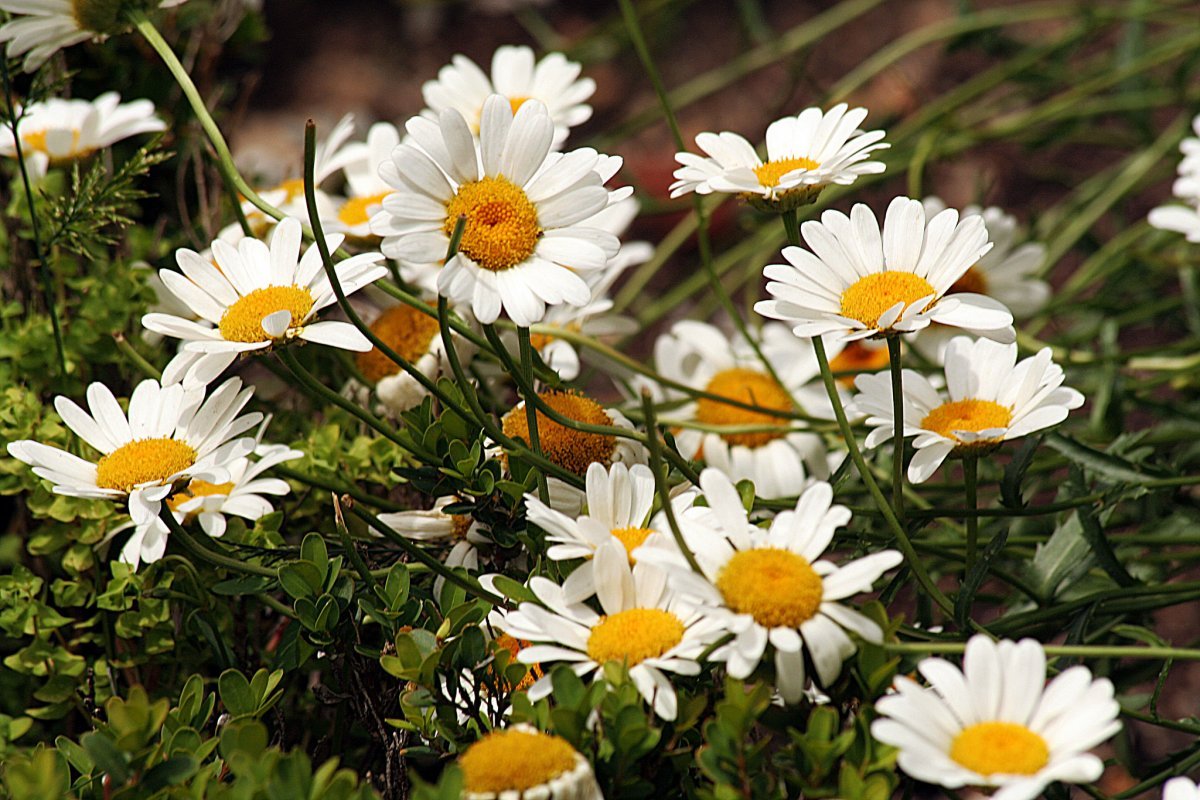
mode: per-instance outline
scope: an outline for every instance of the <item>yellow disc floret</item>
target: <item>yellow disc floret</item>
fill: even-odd
[[[989,283],[986,274],[977,266],[972,266],[952,285],[946,294],[963,293],[973,293],[985,295],[988,293]]]
[[[499,794],[505,792],[521,792],[544,784],[576,768],[576,752],[563,738],[531,730],[498,730],[489,734],[470,746],[459,758],[459,765],[462,770],[466,792]]]
[[[653,529],[636,527],[627,527],[625,528],[618,528],[611,531],[612,536],[619,540],[623,546],[627,554],[630,564],[637,563],[633,556],[633,551],[642,545],[645,541],[654,531]]]
[[[414,365],[428,350],[434,337],[439,334],[438,320],[404,303],[385,310],[369,327],[372,332],[407,362]],[[356,355],[356,364],[368,381],[377,382],[383,378],[400,372],[401,368],[379,349],[373,348],[369,351]]]
[[[991,721],[971,725],[963,729],[955,738],[951,746],[950,757],[960,765],[983,776],[1000,775],[1034,775],[1049,762],[1049,748],[1041,736],[1022,725],[1010,722]]]
[[[355,197],[347,199],[338,212],[338,220],[347,226],[354,227],[366,224],[370,218],[370,210],[374,207],[379,206],[388,193],[384,192],[378,194],[361,197]]]
[[[976,432],[987,429],[998,428],[1006,428],[1011,422],[1012,414],[1010,409],[993,401],[973,399],[966,399],[944,403],[933,410],[921,421],[921,427],[956,441],[961,441],[954,431],[967,431]],[[1000,440],[998,438],[972,442],[968,444],[989,444]]]
[[[185,489],[176,493],[166,501],[169,508],[173,511],[178,511],[180,507],[197,497],[219,495],[228,495],[233,489],[236,484],[229,482],[216,484],[196,478],[191,480]]]
[[[751,615],[758,624],[768,628],[779,627],[797,628],[817,614],[823,595],[823,581],[804,557],[783,549],[770,547],[741,551],[729,559],[719,573],[716,584],[726,603],[735,612]]]
[[[531,256],[542,233],[538,220],[537,210],[521,188],[502,176],[488,177],[460,185],[455,195],[446,204],[447,214],[443,229],[448,236],[453,234],[459,217],[466,217],[466,223],[458,251],[485,269],[496,272],[507,270],[523,262]]]
[[[170,438],[161,437],[135,440],[127,443],[101,458],[97,465],[97,487],[128,492],[137,486],[149,483],[160,482],[192,466],[196,460],[197,452],[186,442]]]
[[[785,425],[788,418],[770,412],[790,411],[794,408],[791,397],[773,378],[762,372],[744,368],[732,368],[717,373],[704,388],[706,392],[759,407],[761,411],[747,409],[707,398],[697,400],[696,420],[711,425]],[[728,444],[756,448],[786,435],[786,430],[719,434]]]
[[[533,645],[530,641],[517,638],[505,633],[497,637],[493,642],[497,649],[505,649],[510,655],[509,664],[517,663],[517,656],[520,651]],[[514,686],[508,686],[506,681],[501,678],[501,683],[506,691],[524,691],[544,675],[544,671],[540,664],[529,664],[527,674]]]
[[[884,346],[873,347],[860,340],[850,343],[835,357],[830,362],[830,368],[833,373],[844,372],[876,372],[888,367],[889,363],[889,355],[888,348]],[[843,375],[837,379],[844,385],[853,387],[855,375]]]
[[[934,288],[924,279],[912,273],[903,271],[886,271],[871,274],[859,279],[842,293],[840,301],[840,312],[842,316],[859,321],[869,327],[875,327],[881,315],[899,302],[903,302],[906,310],[910,304],[936,294]]]
[[[797,157],[769,161],[755,168],[754,171],[759,182],[763,187],[772,188],[778,185],[782,177],[789,172],[800,169],[811,170],[817,169],[821,164],[805,157]]]
[[[628,667],[632,667],[649,658],[660,657],[681,642],[685,630],[682,621],[674,614],[665,610],[653,608],[634,608],[604,617],[593,627],[587,643],[587,654],[594,661],[601,664],[611,661],[624,662]]]
[[[291,316],[288,327],[293,328],[301,324],[312,309],[315,300],[309,290],[295,285],[285,286],[272,286],[255,290],[241,297],[226,310],[219,323],[219,330],[224,340],[247,343],[261,343],[271,339],[261,324],[263,318],[279,311],[289,311]]]
[[[616,438],[605,434],[585,432],[566,427],[546,417],[539,411],[536,415],[540,449],[545,457],[562,468],[581,476],[585,475],[591,463],[600,463],[606,467],[610,465],[616,448]],[[612,422],[601,406],[581,393],[550,391],[538,395],[540,400],[559,415],[578,422],[594,425],[612,426]],[[505,414],[502,422],[503,432],[508,436],[530,442],[526,410],[522,405]]]

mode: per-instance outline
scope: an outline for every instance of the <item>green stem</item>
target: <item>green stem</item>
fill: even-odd
[[[392,428],[366,409],[362,408],[323,384],[305,368],[291,351],[290,347],[286,345],[275,349],[276,355],[300,382],[315,398],[337,406],[401,447],[407,447],[407,443],[401,438],[397,431]]]
[[[654,406],[648,391],[642,392],[642,406],[645,417],[645,424],[649,438],[648,443],[650,467],[653,473],[662,508],[675,541],[693,571],[702,576],[703,572],[686,542],[674,513],[662,459],[662,446],[655,418]]]
[[[188,554],[214,566],[221,567],[246,574],[273,578],[277,578],[277,571],[254,563],[237,560],[207,547],[189,533],[175,518],[172,512],[164,503],[160,510],[160,518],[167,526],[172,536]]]
[[[525,412],[531,449],[537,456],[542,457],[537,419],[536,396],[533,373],[532,345],[530,340],[529,327],[518,325],[517,332],[521,372],[523,379],[522,391],[525,397]],[[539,498],[545,504],[549,504],[549,492],[545,474],[539,471],[537,477]],[[500,343],[502,350],[504,344]]]
[[[904,488],[904,429],[905,425],[901,345],[900,338],[894,334],[886,338],[889,354],[894,421],[892,492],[893,507],[901,525],[905,525],[905,515],[903,494]]]
[[[1200,649],[1177,648],[1162,646],[1113,646],[1091,645],[1042,645],[1046,655],[1052,657],[1081,658],[1112,658],[1200,660]],[[905,642],[903,643],[886,643],[881,646],[889,653],[922,655],[929,654],[951,655],[965,653],[966,644],[957,642]]]
[[[161,380],[162,372],[140,354],[127,339],[123,333],[117,332],[113,336],[118,349],[147,377],[156,380]]]
[[[372,575],[369,568],[362,557],[350,535],[349,531],[345,523],[341,498],[334,493],[333,497],[335,526],[337,529],[344,549],[356,571],[377,598],[386,602],[387,598]]]
[[[973,511],[977,509],[977,474],[978,458],[974,455],[964,455],[963,460],[965,503],[967,509]],[[977,557],[978,533],[978,516],[972,513],[964,518],[966,529],[966,549],[964,571],[969,573],[973,567]]]

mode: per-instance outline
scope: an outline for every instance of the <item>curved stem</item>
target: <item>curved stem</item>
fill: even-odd
[[[337,406],[401,447],[407,448],[407,444],[396,431],[369,411],[360,407],[323,384],[305,368],[287,346],[275,348],[275,354],[310,393],[319,399]]]
[[[899,337],[893,335],[886,338],[889,354],[894,421],[892,495],[892,504],[900,524],[904,526],[905,516],[903,495],[904,485],[904,405],[901,345]]]
[[[978,458],[974,455],[966,455],[963,459],[965,502],[966,508],[971,511],[975,511],[977,507],[977,474]],[[978,515],[972,514],[965,517],[964,521],[966,528],[966,552],[964,570],[969,573],[973,567],[977,556],[978,530]]]
[[[522,379],[522,391],[525,396],[525,412],[531,450],[539,457],[543,456],[540,443],[540,434],[538,430],[536,400],[536,392],[534,384],[533,371],[532,347],[530,339],[529,328],[525,326],[518,326],[517,331]],[[539,498],[545,504],[549,504],[549,493],[545,474],[539,471],[537,477]]]
[[[648,443],[650,467],[654,475],[656,487],[663,510],[676,543],[692,570],[698,574],[704,574],[685,540],[674,513],[666,477],[663,471],[662,447],[654,414],[653,403],[648,392],[642,391],[642,404],[649,439]]]
[[[277,577],[277,571],[273,569],[249,562],[240,561],[204,546],[177,521],[165,503],[161,507],[159,517],[167,526],[172,536],[188,554],[214,566],[221,567],[246,574],[273,578]]]

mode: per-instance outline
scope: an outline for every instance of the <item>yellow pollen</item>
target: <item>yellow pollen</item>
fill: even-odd
[[[970,268],[952,285],[946,294],[963,293],[973,293],[987,295],[989,286],[986,274],[976,265]]]
[[[415,364],[429,349],[434,337],[439,331],[437,319],[407,305],[400,304],[386,310],[369,326],[371,331],[408,363]],[[357,367],[370,382],[377,382],[383,378],[400,372],[402,368],[376,347],[369,351],[355,355]]]
[[[138,485],[162,481],[192,466],[196,459],[196,451],[185,442],[165,437],[134,440],[123,445],[100,459],[97,465],[97,487],[128,492]]]
[[[651,534],[654,533],[653,529],[634,527],[625,527],[611,530],[612,535],[619,540],[624,547],[631,565],[636,563],[636,559],[633,556],[633,551],[640,547]]]
[[[791,411],[793,407],[791,397],[775,380],[765,373],[745,368],[731,368],[717,373],[704,388],[706,392],[760,407],[761,411],[751,410],[707,398],[697,400],[696,420],[702,423],[712,425],[787,425],[787,418],[771,412]],[[721,437],[731,445],[758,448],[786,435],[786,430],[757,432],[721,433]]]
[[[995,402],[987,400],[967,399],[945,403],[933,409],[921,422],[921,427],[956,441],[960,441],[953,431],[968,431],[975,432],[992,428],[1006,428],[1013,418],[1010,409]],[[998,437],[981,443],[988,444],[999,441]]]
[[[734,554],[720,571],[716,583],[728,606],[736,612],[751,615],[757,623],[767,628],[780,627],[796,628],[817,614],[823,595],[823,582],[805,558],[787,550],[769,547],[742,551]]]
[[[681,620],[671,612],[660,609],[634,608],[604,617],[593,627],[587,643],[587,655],[600,665],[610,661],[621,661],[631,668],[649,658],[658,658],[681,642],[684,634],[684,626]]]
[[[821,166],[818,162],[802,157],[771,160],[753,169],[761,186],[770,188],[777,186],[783,176],[789,172],[800,169],[813,170]]]
[[[953,741],[949,757],[959,764],[983,776],[1002,775],[1033,775],[1049,763],[1049,748],[1041,736],[1022,725],[1010,722],[992,721],[975,724],[964,728]]]
[[[369,221],[371,208],[380,205],[388,193],[384,192],[378,194],[362,197],[349,198],[338,211],[338,220],[348,226],[357,226],[365,224]]]
[[[473,517],[469,515],[455,514],[451,515],[452,525],[451,537],[456,540],[461,540],[465,539],[474,521]]]
[[[515,730],[496,730],[471,745],[459,758],[466,791],[470,793],[488,793],[523,792],[546,783],[576,768],[576,752],[563,738],[535,731]]]
[[[511,111],[515,115],[522,105],[531,98],[524,96],[514,96],[508,98],[510,103]]]
[[[199,479],[192,479],[184,490],[178,492],[166,501],[169,508],[173,511],[178,511],[181,506],[197,497],[219,495],[228,495],[233,489],[235,484],[230,482],[215,484]]]
[[[603,434],[582,432],[562,425],[548,418],[538,411],[536,416],[540,447],[545,457],[559,466],[580,476],[584,476],[591,463],[600,463],[606,467],[610,465],[616,448],[616,437]],[[581,393],[550,391],[537,395],[543,403],[563,417],[586,424],[612,426],[612,421],[599,404]],[[510,437],[530,442],[526,408],[519,406],[506,414],[502,421],[503,432]]]
[[[247,343],[265,342],[271,339],[261,324],[264,317],[276,312],[285,310],[291,313],[288,329],[301,325],[312,308],[315,299],[308,290],[295,285],[285,286],[272,286],[255,290],[241,297],[226,310],[219,323],[219,330],[224,340]]]
[[[876,372],[889,366],[889,354],[886,346],[872,347],[860,340],[849,343],[830,363],[831,372]],[[847,386],[853,386],[855,375],[846,375],[838,378],[839,382]]]
[[[283,190],[285,193],[284,203],[289,203],[304,196],[305,191],[304,186],[304,182],[302,178],[297,178],[284,181],[274,188],[277,190]]]
[[[496,650],[505,649],[511,656],[509,664],[517,663],[517,654],[522,650],[531,646],[531,641],[519,639],[508,634],[502,634],[493,641]],[[545,674],[540,664],[535,664],[528,665],[528,670],[525,676],[514,686],[507,686],[506,682],[501,680],[502,687],[508,692],[526,690]]]
[[[460,215],[467,219],[460,245],[459,251],[483,268],[495,272],[507,270],[523,262],[531,256],[542,233],[538,220],[537,210],[521,188],[502,176],[488,177],[462,184],[446,205],[447,214],[443,229],[448,236],[452,235]]]
[[[840,312],[842,316],[859,321],[869,327],[875,327],[881,315],[899,302],[903,302],[906,308],[918,300],[935,295],[935,290],[926,280],[912,273],[903,271],[887,271],[871,274],[859,279],[842,293]]]

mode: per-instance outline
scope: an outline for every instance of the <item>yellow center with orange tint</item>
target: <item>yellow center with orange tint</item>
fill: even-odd
[[[602,618],[592,629],[587,644],[587,653],[592,660],[600,664],[610,661],[621,661],[631,668],[647,659],[660,657],[682,641],[685,629],[681,620],[671,612],[655,608],[636,608],[619,612]]]
[[[790,412],[793,408],[792,398],[772,377],[759,371],[743,368],[733,368],[716,373],[704,388],[706,392],[757,407],[753,410],[706,398],[697,400],[696,420],[705,424],[727,426],[786,425],[787,418],[775,412]],[[721,433],[721,437],[731,445],[757,448],[786,435],[786,430],[772,431]]]
[[[935,408],[926,415],[921,423],[921,427],[955,441],[961,441],[955,432],[960,431],[976,432],[988,429],[1008,427],[1012,419],[1012,414],[1009,408],[988,400],[966,399],[945,403]],[[996,438],[969,443],[987,445],[1001,440]]]
[[[261,323],[266,316],[281,311],[290,312],[289,329],[299,326],[307,317],[315,301],[310,291],[296,285],[261,288],[241,297],[226,310],[219,323],[219,331],[225,340],[246,343],[257,343],[269,341],[272,337],[264,330]]]
[[[754,172],[761,186],[769,188],[777,187],[783,175],[798,169],[813,170],[821,166],[818,162],[802,157],[788,158],[769,161],[754,168]]]
[[[1049,749],[1044,739],[1038,734],[1019,724],[1010,722],[991,721],[971,725],[963,729],[955,738],[951,746],[950,757],[960,765],[983,776],[1002,775],[1034,775],[1049,763]]]
[[[466,221],[458,251],[485,269],[496,272],[510,269],[522,263],[532,255],[542,232],[538,222],[537,210],[521,188],[502,176],[488,177],[460,185],[454,196],[446,204],[446,217],[443,228],[447,236],[452,236],[459,217],[465,217]]]
[[[830,370],[835,373],[867,373],[876,372],[888,367],[890,359],[888,350],[886,346],[871,346],[860,340],[849,343],[830,363]],[[841,376],[837,379],[844,385],[853,387],[855,375],[850,374]]]
[[[415,364],[427,353],[434,338],[439,332],[438,320],[406,304],[399,304],[384,311],[369,327],[372,332],[407,363]],[[356,354],[356,365],[366,379],[376,383],[383,378],[400,372],[402,368],[377,348],[373,348],[369,351]]]
[[[545,457],[562,468],[580,476],[585,475],[589,465],[596,462],[609,467],[616,448],[616,438],[609,435],[579,431],[553,421],[538,411],[536,417],[540,449]],[[601,406],[581,393],[550,391],[538,395],[539,399],[552,410],[563,417],[585,424],[611,426],[612,422]],[[503,432],[509,437],[530,442],[526,409],[521,405],[506,414],[502,421]]]
[[[840,315],[859,321],[868,328],[877,326],[881,316],[898,303],[903,303],[906,310],[912,303],[936,295],[934,288],[924,279],[912,273],[903,271],[886,271],[871,274],[859,279],[842,292],[840,302]]]
[[[505,792],[519,793],[545,784],[576,767],[576,752],[563,738],[535,731],[513,730],[496,730],[471,745],[460,757],[458,762],[463,774],[466,792],[498,795]]]
[[[502,649],[510,654],[509,665],[517,663],[517,656],[520,651],[533,645],[530,641],[517,638],[505,633],[497,637],[493,642],[497,650]],[[523,678],[514,686],[509,686],[502,677],[500,681],[503,689],[508,692],[525,690],[544,675],[544,671],[539,663],[528,665],[528,670]]]
[[[97,464],[97,487],[127,492],[140,485],[165,481],[170,477],[187,469],[196,462],[197,452],[186,442],[170,438],[161,437],[135,440],[127,443],[101,458]]]
[[[338,212],[338,220],[346,226],[355,227],[363,225],[369,222],[371,210],[380,205],[389,192],[383,192],[378,194],[361,197],[355,197],[347,199]]]
[[[232,482],[228,482],[216,484],[199,479],[192,479],[186,488],[170,497],[166,502],[170,510],[178,512],[181,506],[198,497],[221,495],[228,495],[236,485]]]
[[[636,527],[615,528],[610,533],[624,546],[630,565],[635,564],[636,560],[633,556],[633,551],[640,547],[654,531],[653,529]]]
[[[748,614],[759,624],[767,628],[780,627],[797,628],[817,614],[823,595],[823,581],[805,558],[788,550],[768,547],[736,552],[726,563],[718,574],[716,585],[728,606],[737,613]]]
[[[946,294],[963,293],[987,294],[989,286],[986,274],[976,265],[970,268],[952,285]]]

